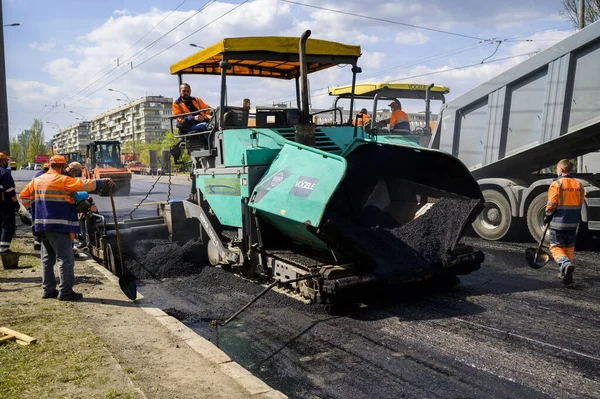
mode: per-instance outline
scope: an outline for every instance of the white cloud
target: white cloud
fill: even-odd
[[[48,42],[39,43],[36,41],[29,43],[30,48],[44,52],[47,52],[51,50],[55,47],[56,43],[52,41]]]
[[[402,45],[420,45],[425,44],[429,41],[429,37],[425,35],[420,32],[413,32],[409,33],[405,32],[399,32],[395,38],[395,42]]]
[[[51,104],[52,102],[50,99],[54,98],[61,93],[61,88],[58,86],[54,86],[42,83],[37,81],[8,79],[7,82],[7,87],[11,94],[24,104],[31,102],[43,104]]]

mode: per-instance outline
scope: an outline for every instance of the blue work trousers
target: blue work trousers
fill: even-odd
[[[58,262],[58,267],[60,279],[59,292],[64,295],[72,294],[74,281],[74,256],[72,248],[72,241],[69,233],[57,232],[40,232],[42,244],[41,249],[42,273],[42,288],[45,293],[49,293],[55,291],[57,284],[54,271],[54,265]]]

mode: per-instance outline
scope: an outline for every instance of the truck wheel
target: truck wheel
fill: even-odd
[[[482,238],[495,241],[502,239],[508,239],[511,232],[511,226],[515,231],[509,200],[501,193],[492,189],[482,191],[485,202],[485,206],[472,225],[476,233]]]
[[[527,225],[529,232],[535,241],[539,243],[544,229],[544,225],[543,220],[545,212],[545,208],[548,200],[548,196],[546,192],[542,192],[532,200],[527,210]],[[549,246],[549,230],[544,239],[544,245]]]

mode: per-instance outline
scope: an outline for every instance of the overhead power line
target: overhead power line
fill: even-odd
[[[479,66],[487,64],[526,56],[530,56],[535,54],[539,52],[539,49],[537,51],[499,58],[491,60],[484,62],[480,62],[463,66],[445,69],[437,71],[416,75],[404,77],[392,80],[389,82],[394,82],[403,80],[412,79],[420,77],[427,76],[458,70],[470,68],[475,66]]]
[[[138,64],[128,69],[123,73],[110,81],[97,88],[90,93],[80,98],[80,100],[84,99],[94,94],[98,91],[108,86],[122,77],[131,72],[131,71],[140,67],[164,52],[170,49],[176,45],[187,39],[191,36],[195,34],[234,11],[246,3],[251,0],[245,0],[239,4],[228,11],[215,18],[201,27],[195,31],[186,36],[180,40],[167,47]],[[63,109],[61,109],[57,112],[62,112]],[[65,107],[69,107],[66,104]]]
[[[78,98],[76,97],[91,87],[111,74],[117,69],[121,67],[127,67],[129,61],[133,62],[137,56],[143,53],[153,46],[159,41],[168,35],[201,12],[217,1],[215,0],[210,0],[193,14],[159,37],[119,64],[114,67],[109,71],[73,95],[68,95],[59,102],[64,102],[66,108],[66,102]],[[157,24],[151,30],[155,28],[186,2],[186,0],[180,4],[166,16]],[[119,58],[125,54],[145,37],[149,32],[141,38],[131,47],[122,54]],[[89,95],[82,98],[81,99],[88,97]]]
[[[459,33],[453,32],[432,28],[411,24],[395,21],[385,19],[376,17],[369,16],[362,14],[358,14],[354,12],[347,12],[340,10],[324,7],[306,4],[290,0],[280,0],[283,2],[297,5],[305,7],[317,9],[336,13],[350,16],[360,18],[393,24],[398,25],[424,30],[450,35],[482,41],[487,41],[491,39],[481,38]]]

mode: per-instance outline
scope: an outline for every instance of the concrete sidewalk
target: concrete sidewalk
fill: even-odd
[[[110,356],[102,362],[101,369],[92,374],[101,375],[120,390],[129,392],[127,397],[160,398],[285,398],[286,396],[274,390],[236,363],[210,342],[199,336],[183,324],[154,306],[149,298],[139,298],[133,303],[120,291],[117,278],[89,258],[78,258],[76,264],[76,281],[75,290],[84,294],[84,299],[76,302],[62,302],[55,299],[41,299],[41,282],[39,260],[31,249],[32,239],[23,232],[13,243],[13,248],[29,254],[22,257],[20,264],[26,267],[13,270],[0,269],[0,288],[2,299],[1,324],[39,338],[38,346],[48,346],[42,350],[52,350],[47,323],[35,326],[30,320],[45,320],[42,313],[54,309],[52,321],[69,331],[78,329],[91,332],[101,343]],[[49,396],[68,394],[77,397],[105,397],[94,391],[86,390],[86,385],[92,387],[98,385],[91,382],[82,386],[72,387],[61,382],[51,388]],[[28,325],[23,318],[22,309],[27,309]],[[3,359],[0,352],[0,364],[5,363],[11,359]],[[0,381],[0,394],[4,387]]]

